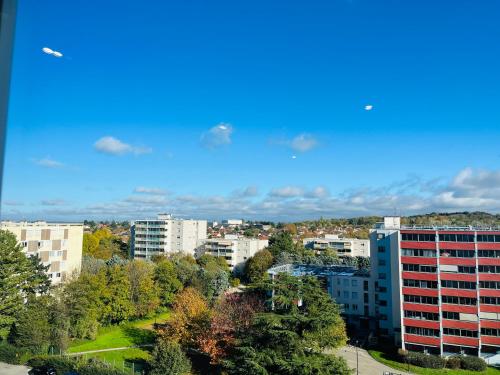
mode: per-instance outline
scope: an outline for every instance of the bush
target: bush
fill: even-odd
[[[459,369],[461,366],[461,358],[458,356],[453,356],[448,358],[447,357],[446,366],[447,368],[454,369]]]
[[[414,352],[408,352],[406,359],[410,364],[421,367],[428,368],[439,369],[444,368],[446,364],[446,360],[440,356],[430,355],[422,353]]]
[[[482,359],[478,357],[472,356],[460,356],[460,365],[462,369],[476,371],[484,371],[487,369],[487,365],[485,361]]]
[[[240,279],[238,278],[232,278],[230,281],[231,288],[232,287],[238,287],[240,284]]]
[[[26,362],[30,355],[27,350],[22,349],[6,343],[0,343],[0,362],[3,362],[11,364],[23,364]]]
[[[58,356],[38,356],[30,359],[27,364],[32,368],[29,375],[45,375],[49,369],[54,369],[57,375],[75,374],[82,375],[126,375],[126,373],[120,370],[115,368],[108,364],[96,359],[91,359],[87,361],[83,361],[78,359]]]

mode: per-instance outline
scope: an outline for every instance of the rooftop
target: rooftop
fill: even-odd
[[[278,266],[270,268],[267,272],[271,275],[276,275],[280,273],[287,273],[296,276],[304,276],[308,275],[315,276],[330,276],[334,275],[339,276],[350,276],[369,277],[370,275],[369,270],[361,270],[351,266],[341,266],[337,265],[325,266],[312,265],[294,264],[287,264]]]

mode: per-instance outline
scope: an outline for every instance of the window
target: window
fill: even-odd
[[[386,273],[379,273],[378,278],[384,280],[382,279],[386,279]]]
[[[387,288],[383,286],[382,286],[378,288],[378,291],[382,293],[386,293],[387,292]]]
[[[423,265],[413,264],[403,264],[403,271],[420,272],[432,273],[436,273],[438,267],[434,266]]]
[[[345,310],[349,310],[349,304],[344,304],[344,308]]]
[[[384,259],[379,259],[378,261],[378,265],[381,266],[385,266],[386,264],[386,260]]]
[[[500,305],[500,297],[489,297],[484,296],[480,297],[480,302],[483,304],[496,305]]]
[[[358,309],[358,305],[357,304],[353,304],[352,307],[352,309],[353,311],[357,311]]]
[[[500,235],[492,235],[478,234],[477,237],[477,242],[500,242]]]
[[[378,246],[378,252],[380,253],[384,253],[385,251],[385,247],[383,246]]]
[[[445,328],[447,327],[443,328],[443,333],[444,335],[448,335],[466,337],[472,337],[477,338],[478,336],[478,331],[474,331],[462,329],[450,328]]]
[[[471,258],[475,257],[475,251],[473,250],[456,250],[444,249],[440,249],[440,256],[443,257],[448,257],[467,258]]]
[[[438,313],[434,313],[417,311],[413,311],[405,310],[403,315],[407,318],[422,320],[426,320],[437,321],[439,320],[439,315]]]
[[[401,249],[401,255],[404,256],[426,257],[436,257],[436,251],[434,250],[420,249]]]
[[[358,293],[356,292],[352,292],[352,299],[357,299],[358,297]]]
[[[458,320],[460,320],[460,314],[457,312],[453,312],[443,311],[442,314],[443,319]]]
[[[353,279],[352,281],[351,279],[351,286],[356,287],[357,285],[357,280]]]
[[[364,291],[368,291],[369,287],[369,282],[366,280],[364,280],[363,283],[363,287]]]
[[[442,303],[449,304],[472,305],[477,305],[477,299],[475,298],[466,297],[448,296],[444,295],[442,296],[441,297]]]
[[[369,301],[369,297],[368,293],[364,293],[364,303],[368,303]]]
[[[458,273],[468,273],[472,274],[476,273],[476,268],[473,266],[458,266]]]
[[[379,305],[382,306],[387,306],[387,301],[385,300],[379,300]]]
[[[348,291],[344,291],[343,293],[343,297],[346,299],[350,298],[349,297],[349,292]]]
[[[407,326],[405,326],[405,333],[410,334],[422,336],[438,337],[441,335],[440,334],[439,330],[426,328]]]
[[[478,250],[478,257],[493,258],[500,258],[500,250]]]
[[[337,296],[340,297],[340,290],[337,291]]]
[[[406,295],[405,293],[404,298],[404,302],[415,303],[422,304],[426,304],[437,305],[438,303],[438,299],[437,297],[433,297],[416,295]]]
[[[404,241],[409,241],[428,242],[435,242],[435,234],[425,233],[402,233],[401,236],[401,240]]]
[[[500,281],[481,281],[479,282],[479,286],[480,288],[489,289],[500,289]]]
[[[341,280],[339,279],[337,279],[337,285],[340,285],[341,284]]]
[[[481,335],[490,336],[500,336],[500,329],[486,328],[481,328]]]
[[[474,282],[461,281],[449,280],[441,280],[441,287],[445,288],[462,289],[466,289],[475,290],[476,288],[476,283]]]
[[[446,242],[474,242],[474,235],[472,234],[441,234],[440,232],[439,237],[439,241]]]
[[[490,265],[479,265],[479,269],[478,267],[480,273],[500,273],[500,266]]]
[[[412,279],[404,279],[403,281],[403,285],[407,287],[427,288],[432,289],[437,289],[437,281],[418,280]]]

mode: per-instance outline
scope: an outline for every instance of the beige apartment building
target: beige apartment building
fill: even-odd
[[[83,224],[63,223],[31,222],[17,222],[3,221],[0,225],[0,229],[8,231],[14,234],[27,255],[37,255],[45,265],[50,266],[47,272],[54,285],[64,281],[70,274],[81,271],[83,231]]]

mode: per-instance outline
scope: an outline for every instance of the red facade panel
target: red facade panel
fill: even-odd
[[[416,249],[436,249],[436,245],[435,242],[425,242],[405,241],[401,241],[400,246],[401,248]]]
[[[439,247],[441,249],[447,249],[466,250],[474,250],[475,248],[475,244],[473,243],[449,242],[440,242]]]
[[[444,311],[464,313],[471,314],[477,314],[477,306],[462,305],[454,304],[442,304],[442,310]]]
[[[474,290],[457,289],[449,288],[441,288],[441,294],[443,295],[465,297],[476,298],[477,296],[476,291]]]
[[[490,320],[481,320],[481,327],[483,328],[487,328],[500,329],[500,321]]]
[[[404,264],[411,264],[432,265],[437,265],[437,260],[436,258],[424,257],[417,257],[401,256],[401,263]]]
[[[485,312],[491,312],[500,313],[500,305],[493,305],[481,304],[480,307],[480,311]]]
[[[404,318],[403,321],[405,326],[409,326],[427,328],[438,329],[439,331],[440,326],[438,321],[431,321],[414,319]]]
[[[416,311],[429,312],[438,313],[439,311],[439,307],[435,305],[417,304],[407,303],[403,303],[403,309],[405,310],[412,311]]]
[[[476,282],[476,275],[474,274],[467,274],[455,273],[441,272],[440,275],[441,280],[446,280],[463,281],[467,281]]]
[[[412,272],[407,271],[403,271],[402,274],[402,278],[405,279],[427,280],[430,281],[438,281],[437,274],[430,273]]]
[[[475,338],[456,336],[448,336],[444,335],[443,338],[443,342],[447,344],[461,345],[473,347],[478,347],[479,345],[479,339]]]
[[[482,281],[500,281],[500,274],[490,273],[479,273],[479,280]]]
[[[447,257],[441,256],[439,260],[440,264],[445,265],[454,265],[471,266],[475,266],[476,263],[475,258],[461,258]]]
[[[403,294],[414,295],[418,295],[434,297],[438,297],[438,290],[436,289],[428,289],[420,288],[408,287],[404,287],[402,288],[402,292]]]
[[[451,320],[443,319],[442,322],[442,326],[448,328],[466,329],[469,330],[478,330],[478,323],[476,322],[469,322],[463,321]]]
[[[481,265],[496,265],[500,266],[500,258],[478,258],[478,264]]]
[[[494,289],[480,289],[480,296],[498,297],[500,297],[500,290]]]
[[[481,243],[477,243],[477,248],[480,250],[500,250],[500,243],[489,243],[479,242]]]
[[[500,337],[485,336],[481,336],[481,340],[482,344],[500,346]]]
[[[405,343],[411,343],[428,345],[437,347],[440,346],[440,340],[439,338],[423,336],[412,335],[410,334],[405,334],[404,337]]]

